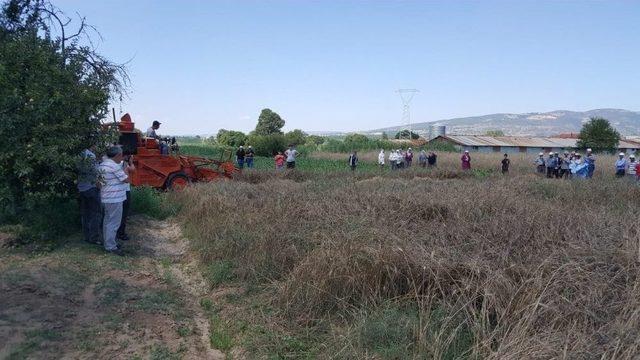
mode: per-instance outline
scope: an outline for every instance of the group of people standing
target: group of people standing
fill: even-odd
[[[412,166],[414,155],[412,148],[409,148],[405,151],[401,149],[394,150],[390,150],[387,159],[390,166],[391,170],[395,170],[399,169],[408,168]],[[436,167],[437,155],[433,152],[426,153],[425,150],[421,150],[418,156],[418,165],[422,167]],[[385,165],[385,152],[383,148],[378,155],[378,165],[383,169]],[[351,164],[351,157],[350,159],[350,166]]]
[[[126,223],[131,199],[129,174],[135,170],[132,157],[124,159],[122,147],[117,144],[107,149],[106,153],[98,163],[95,145],[82,152],[78,166],[78,185],[83,235],[85,241],[94,244],[103,245],[107,252],[123,256],[121,241],[130,240],[126,232]]]
[[[276,170],[284,170],[285,168],[293,169],[296,165],[296,159],[300,153],[295,149],[294,145],[289,145],[288,149],[284,151],[278,151],[274,153],[274,162]],[[245,150],[244,146],[239,146],[236,152],[236,161],[238,168],[243,169],[246,164],[246,168],[254,168],[254,162],[255,152],[252,146],[248,146],[246,150]]]
[[[591,149],[587,149],[586,153],[584,157],[580,154],[576,152],[565,151],[561,157],[559,153],[549,152],[547,158],[544,157],[544,153],[540,153],[538,158],[533,162],[536,166],[536,171],[541,174],[546,174],[546,178],[564,178],[566,179],[575,177],[578,178],[592,178],[595,170],[595,163],[596,159]]]
[[[240,169],[244,168],[245,163],[248,168],[254,168],[254,162],[255,152],[252,146],[249,146],[245,151],[244,146],[241,145],[236,152],[236,160],[237,164]]]
[[[638,177],[640,174],[640,163],[636,161],[636,158],[634,154],[631,154],[627,160],[624,153],[619,153],[619,158],[614,165],[616,170],[615,175],[620,178],[627,176],[633,180],[638,181]]]

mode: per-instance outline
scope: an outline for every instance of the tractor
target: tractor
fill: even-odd
[[[174,138],[155,139],[151,138],[146,138],[136,129],[129,113],[123,115],[117,124],[119,133],[119,143],[123,148],[124,156],[133,156],[133,163],[136,169],[130,176],[130,183],[135,186],[149,186],[160,189],[180,189],[194,182],[206,182],[218,179],[231,179],[239,170],[234,165],[231,152],[223,153],[219,160],[193,156],[180,155],[178,146]]]

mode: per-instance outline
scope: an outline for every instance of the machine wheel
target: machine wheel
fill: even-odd
[[[179,173],[174,173],[170,175],[167,179],[165,183],[165,189],[170,190],[179,190],[189,185],[191,182],[187,175],[181,172],[177,172]]]

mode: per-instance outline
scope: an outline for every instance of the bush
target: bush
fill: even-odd
[[[266,156],[270,157],[274,155],[274,152],[280,151],[284,151],[287,147],[287,143],[284,135],[280,134],[266,135],[261,135],[251,134],[247,140],[247,144],[253,146],[254,150],[258,156]]]
[[[216,142],[221,145],[235,148],[245,144],[247,140],[247,136],[243,133],[239,131],[220,129],[217,134],[216,138]]]

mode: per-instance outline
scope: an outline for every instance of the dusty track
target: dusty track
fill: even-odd
[[[49,253],[36,256],[12,249],[0,249],[0,358],[69,359],[79,358],[118,359],[147,358],[224,359],[224,353],[211,348],[209,338],[209,322],[198,302],[209,290],[187,251],[187,245],[177,225],[166,221],[157,221],[144,217],[133,217],[130,222],[130,241],[124,244],[128,256],[121,258],[106,254],[99,248],[83,244],[76,240],[70,240],[66,245]]]

